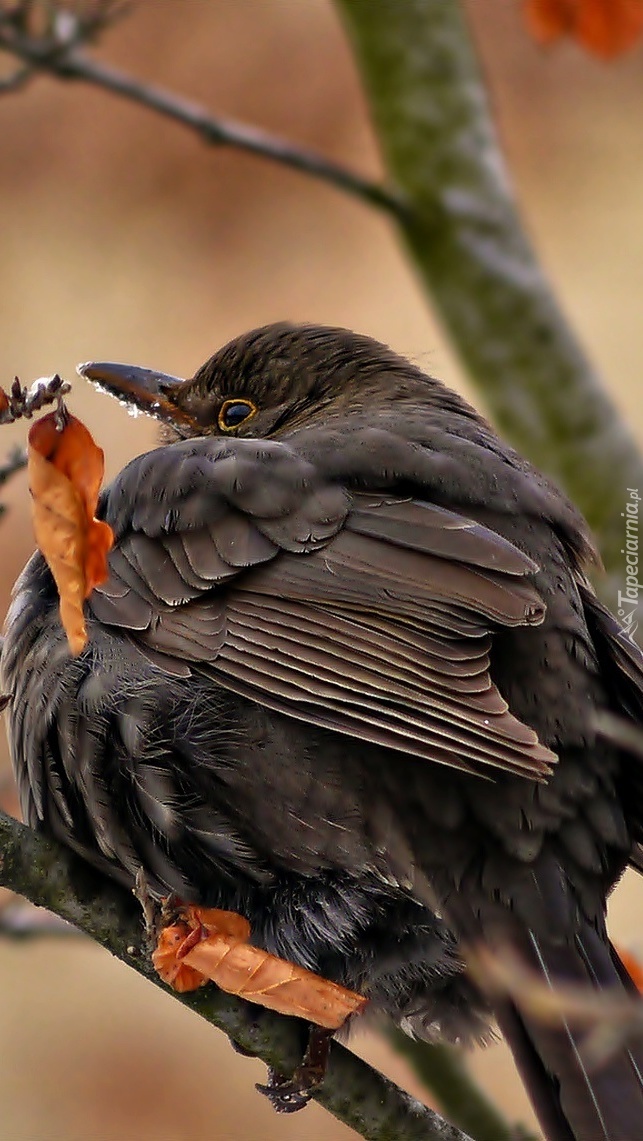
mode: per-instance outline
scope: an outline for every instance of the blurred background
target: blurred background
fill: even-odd
[[[282,318],[346,325],[385,341],[481,404],[460,369],[386,219],[322,184],[237,152],[207,149],[179,127],[89,87],[40,79],[23,92],[0,96],[0,385],[58,371],[72,379],[76,362],[89,359],[127,360],[187,376],[223,341],[251,326]],[[0,1134],[15,1141],[187,1141],[192,1138],[341,1140],[354,1135],[314,1106],[292,1118],[276,1117],[252,1086],[265,1077],[265,1067],[235,1056],[224,1037],[83,939],[48,939],[20,943],[0,939]],[[467,9],[485,68],[509,161],[532,237],[578,332],[603,372],[606,384],[637,437],[643,442],[640,370],[643,151],[639,110],[643,93],[643,50],[605,67],[568,44],[545,53],[529,40],[520,18],[520,0],[468,0]],[[355,68],[331,0],[139,0],[128,17],[103,38],[96,54],[147,79],[202,102],[214,112],[255,122],[376,177],[381,170]],[[84,419],[105,451],[109,476],[154,442],[155,427],[77,383],[69,405]],[[24,474],[1,495],[12,511],[1,520],[0,609],[4,614],[11,584],[33,547]],[[479,1078],[508,1114],[530,1120],[527,1104],[501,1045],[473,1056]],[[636,947],[640,932],[641,889],[627,883],[619,888],[612,904],[612,929],[621,944]],[[415,1094],[422,1092],[401,1063],[380,1042],[363,1038],[354,1044]],[[0,458],[26,434],[21,425],[1,431]],[[0,763],[9,764],[2,738]]]

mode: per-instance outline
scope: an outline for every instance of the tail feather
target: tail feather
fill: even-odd
[[[555,1025],[506,1002],[496,1011],[499,1026],[509,1045],[531,1098],[547,1141],[638,1141],[643,1138],[643,1043],[639,1040],[621,1046],[600,1066],[591,1066],[584,1057],[583,1043],[587,1030],[562,1016]],[[614,988],[619,995],[636,989],[613,948],[594,928],[586,926],[573,944],[549,942],[529,932],[529,941],[519,950],[544,982],[555,989],[570,983],[600,988],[603,994]]]

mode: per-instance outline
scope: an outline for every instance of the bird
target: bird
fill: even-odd
[[[99,361],[78,367],[83,377],[161,421],[164,441],[128,464],[102,494],[98,514],[115,532],[107,579],[86,602],[88,642],[80,656],[70,656],[58,615],[56,587],[42,555],[35,553],[14,587],[0,663],[12,756],[25,822],[56,837],[97,868],[130,887],[142,871],[152,896],[229,909],[247,917],[256,945],[368,996],[372,1007],[418,1038],[481,1039],[493,1019],[507,1040],[548,1141],[631,1141],[643,1135],[643,1047],[635,1037],[619,1043],[600,1067],[589,1066],[582,1049],[583,1030],[563,1013],[549,1022],[505,992],[488,993],[467,967],[467,947],[509,948],[545,987],[582,987],[635,1001],[633,983],[606,933],[606,899],[628,865],[643,868],[643,780],[640,757],[600,731],[605,714],[639,727],[643,719],[642,654],[599,600],[587,576],[597,558],[586,522],[560,490],[510,447],[468,402],[385,345],[350,330],[282,322],[241,334],[220,349],[188,380],[140,367]]]

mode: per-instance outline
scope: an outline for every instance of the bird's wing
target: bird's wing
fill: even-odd
[[[536,569],[532,561],[496,532],[433,504],[363,492],[351,495],[284,443],[250,440],[195,440],[159,449],[131,463],[107,494],[105,516],[117,533],[107,582],[91,596],[90,609],[99,621],[127,629],[152,658],[171,672],[184,673],[195,667],[215,674],[222,685],[287,715],[363,740],[481,774],[492,775],[494,768],[536,778],[546,776],[556,758],[529,728],[514,718],[491,680],[489,654],[493,629],[541,623],[545,608],[527,576]]]

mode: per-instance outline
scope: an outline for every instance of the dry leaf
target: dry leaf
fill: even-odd
[[[643,994],[643,963],[636,953],[631,950],[617,947],[617,952],[622,962],[630,976],[638,991]]]
[[[65,412],[61,431],[59,412],[42,416],[30,429],[28,467],[34,529],[37,543],[51,570],[59,592],[61,621],[66,632],[72,653],[79,654],[87,640],[83,603],[94,587],[105,581],[107,574],[107,555],[113,543],[111,527],[94,517],[104,470],[104,457],[85,426],[76,418]]]
[[[590,52],[605,59],[612,58],[632,47],[643,33],[643,0],[526,0],[525,12],[528,25],[535,38],[546,44],[566,35],[574,39]]]
[[[248,942],[250,927],[246,920],[232,912],[190,907],[182,912],[179,921],[162,931],[152,960],[159,975],[177,991],[193,990],[211,979],[223,990],[280,1013],[300,1017],[328,1029],[339,1029],[350,1015],[361,1012],[366,1004],[366,998],[253,946]]]
[[[189,992],[207,984],[210,980],[200,972],[188,966],[180,956],[184,945],[190,933],[189,929],[185,923],[178,923],[164,928],[159,935],[157,946],[152,955],[152,962],[161,979],[179,993]]]

